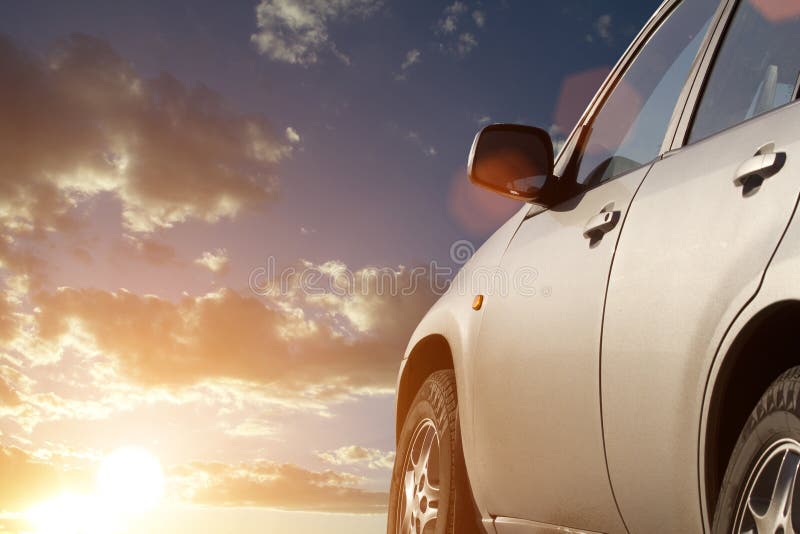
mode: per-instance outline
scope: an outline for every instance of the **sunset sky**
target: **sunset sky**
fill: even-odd
[[[472,188],[464,177],[464,163],[474,132],[489,122],[521,122],[548,128],[556,139],[563,138],[607,72],[659,2],[651,1],[538,0],[466,1],[297,0],[94,2],[47,2],[5,0],[0,8],[0,270],[0,533],[382,533],[394,447],[393,394],[399,362],[411,331],[436,296],[426,284],[411,294],[381,291],[373,281],[377,270],[404,285],[418,266],[457,266],[450,256],[451,244],[466,239],[478,246],[518,205]],[[352,292],[305,292],[297,275],[265,291],[253,286],[254,273],[286,271],[354,272]]]

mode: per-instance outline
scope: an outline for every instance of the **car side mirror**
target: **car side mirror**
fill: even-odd
[[[548,132],[539,128],[510,124],[496,124],[487,126],[476,135],[469,155],[468,170],[470,180],[477,185],[507,197],[525,201],[533,201],[542,200],[545,185],[550,188],[555,180],[553,176],[554,156],[552,141]]]

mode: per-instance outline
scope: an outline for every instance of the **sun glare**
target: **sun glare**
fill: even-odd
[[[162,470],[158,460],[145,450],[136,448],[124,448],[116,451],[106,457],[102,462],[98,476],[98,495],[119,511],[137,513],[146,511],[153,507],[163,496],[164,488],[164,479]]]
[[[96,492],[86,495],[65,494],[31,508],[25,516],[33,531],[29,534],[116,534],[122,532],[128,523],[152,509],[164,495],[164,476],[159,461],[146,450],[132,447],[119,449],[104,458],[98,471]]]
[[[98,506],[97,499],[92,496],[65,494],[34,507],[27,512],[27,521],[33,529],[32,534],[110,534],[115,531],[108,523],[107,511]]]

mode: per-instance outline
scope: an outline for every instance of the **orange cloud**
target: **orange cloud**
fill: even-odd
[[[363,465],[371,469],[392,469],[395,455],[392,451],[387,452],[376,449],[353,445],[351,446],[344,446],[332,451],[323,452],[316,455],[327,463],[334,465]]]
[[[389,496],[383,492],[370,491],[358,488],[361,478],[351,474],[327,470],[319,472],[307,470],[292,464],[280,464],[263,460],[239,464],[209,463],[196,462],[173,469],[170,473],[184,485],[184,498],[196,503],[217,506],[260,506],[280,509],[352,513],[383,513]]]
[[[8,287],[11,280],[9,275],[26,277],[27,285],[38,288],[43,284],[46,279],[46,262],[28,250],[20,246],[18,242],[10,235],[0,236],[0,269],[4,270],[8,273],[4,278],[5,285]],[[0,191],[2,188],[2,179],[0,179]],[[0,227],[2,224],[2,215],[0,215]],[[1,310],[7,314],[10,310]],[[0,197],[0,205],[2,204],[2,197]],[[0,213],[2,212],[2,206],[0,206]],[[4,314],[0,313],[0,317]]]
[[[197,297],[185,297],[176,303],[153,295],[141,296],[124,291],[110,292],[93,289],[62,288],[52,293],[39,293],[35,299],[39,341],[48,344],[58,344],[70,338],[86,340],[99,352],[112,359],[120,373],[135,383],[148,386],[184,386],[215,379],[231,379],[260,384],[274,395],[282,395],[327,398],[372,390],[388,391],[393,388],[399,360],[406,340],[418,319],[431,304],[433,297],[424,287],[412,295],[379,294],[374,290],[352,296],[310,295],[294,292],[289,296],[268,298],[267,302],[227,289]]]
[[[17,321],[14,315],[15,307],[1,291],[0,293],[0,341],[5,342],[11,340],[15,335],[17,328]]]
[[[216,506],[252,506],[294,510],[352,513],[380,513],[385,511],[387,496],[384,492],[366,490],[358,487],[364,480],[356,475],[331,470],[317,471],[308,470],[293,464],[272,462],[266,459],[234,464],[219,462],[193,462],[174,466],[168,470],[166,498],[171,501]],[[46,450],[32,452],[16,447],[0,446],[0,533],[5,529],[14,532],[13,521],[4,521],[15,514],[19,515],[37,504],[64,494],[90,494],[95,485],[95,471],[98,458],[75,455],[73,451],[66,451],[68,455]]]
[[[70,466],[70,462],[63,458],[44,460],[36,457],[20,448],[0,446],[0,511],[11,512],[23,511],[33,504],[67,491],[82,491],[91,486],[92,478],[89,472],[82,468]]]
[[[224,274],[230,269],[230,259],[227,250],[223,248],[219,248],[214,251],[206,251],[198,258],[194,260],[195,264],[205,268],[216,274]]]
[[[28,377],[13,367],[6,365],[0,365],[0,406],[15,406],[21,404],[22,400],[19,394],[24,394],[30,392],[33,381]]]

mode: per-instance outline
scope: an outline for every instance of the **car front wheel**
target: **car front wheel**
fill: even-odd
[[[412,403],[398,439],[397,452],[392,476],[387,534],[445,534],[477,532],[471,497],[464,467],[458,418],[458,409],[455,378],[452,370],[441,370],[430,375],[423,384]]]

